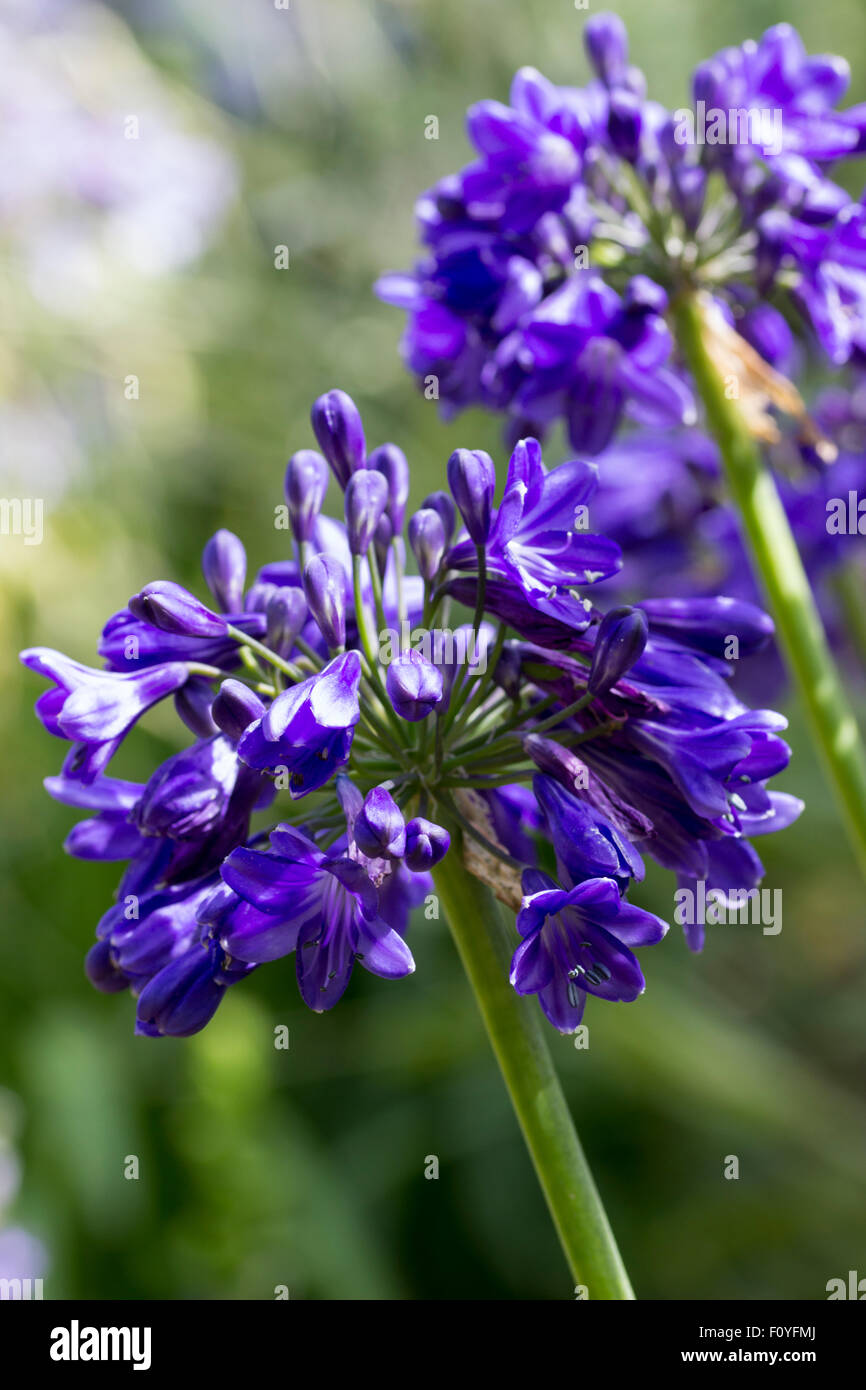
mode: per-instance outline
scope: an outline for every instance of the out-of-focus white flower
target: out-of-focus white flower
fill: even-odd
[[[5,75],[0,91],[0,237],[20,259],[31,292],[53,312],[79,314],[120,274],[160,275],[183,267],[201,254],[217,228],[237,186],[234,161],[214,140],[188,132],[188,112],[156,75],[121,22],[102,5],[84,2],[24,4],[19,0],[0,0],[0,67]]]
[[[28,1231],[18,1226],[6,1225],[6,1211],[17,1195],[21,1180],[21,1164],[11,1142],[19,1106],[18,1098],[8,1091],[0,1091],[0,1281],[24,1281],[42,1278],[49,1264],[47,1250],[41,1241]],[[34,1296],[30,1289],[25,1296]]]

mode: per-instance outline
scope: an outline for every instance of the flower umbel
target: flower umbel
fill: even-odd
[[[408,312],[402,352],[409,369],[427,389],[432,379],[448,414],[474,403],[509,415],[509,437],[542,433],[557,419],[564,423],[573,449],[593,456],[607,447],[625,418],[649,427],[694,425],[696,418],[693,385],[679,360],[669,322],[671,304],[680,294],[706,293],[721,322],[719,349],[740,353],[750,344],[772,362],[772,345],[790,335],[785,315],[798,317],[800,332],[837,365],[863,356],[866,297],[866,209],[830,177],[839,161],[866,150],[866,106],[837,110],[849,84],[849,67],[842,57],[808,55],[796,30],[784,23],[699,65],[693,75],[693,105],[672,111],[647,95],[646,77],[629,63],[626,27],[613,13],[587,19],[583,42],[595,77],[582,87],[556,85],[530,66],[516,72],[507,103],[484,99],[468,109],[465,128],[477,157],[420,196],[415,208],[423,254],[411,272],[388,273],[377,282],[378,297]],[[768,386],[782,410],[799,409],[789,384],[774,378],[763,361],[762,380],[749,382],[756,397]],[[746,381],[749,353],[735,363]]]
[[[335,390],[314,404],[317,439],[345,494],[346,525],[321,516],[325,461],[309,449],[292,455],[287,483],[295,551],[262,569],[245,593],[246,561],[241,541],[223,529],[205,546],[203,570],[220,612],[168,580],[149,584],[107,622],[100,646],[108,669],[96,670],[39,647],[22,654],[25,664],[54,683],[36,707],[48,731],[72,745],[61,774],[45,784],[55,798],[94,814],[71,831],[66,848],[80,858],[127,861],[116,901],[100,922],[86,968],[93,984],[108,992],[132,988],[141,1034],[186,1036],[206,1025],[230,987],[258,967],[294,953],[301,997],[315,1011],[329,1010],[347,989],[355,964],[385,979],[403,978],[416,968],[406,937],[410,911],[431,891],[430,875],[447,855],[464,852],[504,900],[522,899],[511,981],[518,993],[535,993],[552,1024],[565,1033],[579,1025],[586,997],[633,1000],[645,985],[633,950],[660,941],[667,925],[626,899],[647,854],[685,879],[738,873],[752,887],[763,871],[746,837],[790,822],[799,804],[768,791],[766,782],[789,761],[780,715],[750,711],[732,694],[719,652],[720,624],[753,648],[773,630],[752,605],[721,600],[660,601],[604,612],[584,594],[620,567],[615,543],[573,529],[574,512],[595,490],[595,466],[575,460],[548,471],[534,438],[517,442],[497,508],[495,463],[481,451],[457,450],[447,470],[454,498],[435,493],[407,522],[408,464],[392,443],[368,453],[359,412],[348,396]],[[137,718],[170,694],[193,740],[141,785],[106,775],[113,754]],[[408,625],[414,645],[386,657],[377,634]],[[558,179],[558,146],[541,147],[551,190]],[[405,576],[404,523],[421,573]],[[473,623],[449,627],[456,602],[473,610]],[[504,162],[500,171],[515,209],[522,195]],[[251,831],[251,816],[270,809],[270,830]]]

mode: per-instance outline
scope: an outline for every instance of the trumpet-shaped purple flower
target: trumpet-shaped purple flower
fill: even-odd
[[[598,483],[597,470],[592,464],[575,460],[546,472],[537,440],[520,440],[511,456],[502,502],[493,521],[486,547],[488,573],[492,576],[491,607],[509,622],[512,615],[507,609],[509,598],[522,598],[530,608],[572,626],[585,626],[588,620],[584,606],[573,598],[575,587],[593,583],[618,571],[622,560],[617,546],[606,539],[579,528]],[[459,541],[447,555],[447,564],[456,571],[475,567],[475,550],[467,541]],[[501,590],[505,605],[500,613],[495,580],[505,580]]]
[[[238,745],[238,755],[248,766],[262,770],[275,770],[284,766],[289,771],[289,791],[293,797],[301,796],[322,786],[349,757],[354,729],[360,714],[358,691],[361,667],[358,652],[350,651],[330,662],[319,675],[311,677],[277,696],[261,717],[244,732]]]
[[[377,894],[362,866],[345,857],[329,858],[302,833],[289,826],[278,826],[271,834],[269,853],[239,848],[227,860],[222,871],[224,881],[243,902],[256,910],[253,919],[241,909],[238,915],[220,899],[220,944],[235,958],[252,962],[274,959],[295,951],[299,989],[307,1005],[318,1013],[332,1007],[344,993],[356,961],[372,973],[388,979],[401,978],[415,970],[412,956],[402,937],[379,916]]]
[[[652,914],[623,901],[616,883],[608,878],[591,878],[566,891],[538,870],[524,874],[524,898],[516,923],[522,939],[512,961],[510,981],[519,994],[536,994],[547,1018],[561,1033],[572,1033],[581,1022],[587,993],[607,1000],[634,1001],[645,987],[645,979],[631,948],[658,943],[667,932],[667,924]]]
[[[149,1037],[170,1036],[185,1037],[200,1031],[213,1016],[222,1001],[227,987],[245,977],[255,967],[233,962],[215,945],[204,946],[196,940],[184,954],[154,975],[145,986],[138,998],[136,1014],[136,1033]]]
[[[533,779],[533,790],[550,832],[561,880],[568,887],[589,878],[612,878],[624,893],[632,877],[639,880],[645,875],[642,859],[625,835],[586,800],[567,791],[552,778],[538,773]]]
[[[37,713],[48,733],[73,742],[73,766],[81,781],[92,781],[104,770],[131,727],[146,710],[180,688],[189,677],[188,666],[181,662],[169,662],[124,675],[90,668],[48,648],[32,648],[22,653],[21,659],[25,666],[55,682],[54,687],[41,696],[37,703]]]

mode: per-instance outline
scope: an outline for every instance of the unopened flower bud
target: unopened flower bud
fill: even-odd
[[[364,432],[360,414],[354,402],[344,391],[335,389],[321,396],[315,401],[311,411],[312,426],[321,449],[341,487],[345,488],[351,475],[365,465],[366,447]]]
[[[339,562],[333,556],[317,555],[310,560],[303,573],[303,586],[310,612],[329,648],[334,649],[344,646],[346,633],[345,574]]]
[[[349,546],[352,554],[362,556],[367,553],[378,523],[385,511],[388,500],[388,482],[382,473],[365,468],[353,474],[346,485],[345,496],[345,516]]]
[[[619,16],[610,12],[604,12],[586,21],[583,31],[583,39],[587,56],[598,77],[608,86],[619,86],[625,81],[628,64],[628,38],[625,24]]]
[[[594,695],[600,695],[617,683],[640,657],[646,645],[649,628],[647,617],[639,608],[622,607],[609,611],[601,621],[596,637],[587,689]]]
[[[502,648],[495,668],[493,672],[493,680],[505,693],[510,699],[517,699],[522,689],[523,679],[523,644],[515,641],[507,641]]]
[[[112,956],[111,942],[104,938],[91,947],[85,958],[85,972],[91,984],[103,993],[115,993],[127,989],[132,981],[115,963]]]
[[[304,593],[297,587],[286,586],[276,588],[268,601],[266,611],[266,644],[278,655],[285,658],[290,654],[297,638],[307,619],[309,611]]]
[[[384,575],[386,570],[389,552],[394,536],[393,526],[386,511],[380,518],[376,528],[373,542],[380,575]]]
[[[439,512],[431,508],[422,508],[410,518],[408,531],[410,545],[418,565],[419,572],[425,581],[431,581],[437,573],[444,553],[446,541],[444,528]]]
[[[422,509],[430,508],[438,512],[442,520],[446,543],[447,545],[453,536],[456,520],[456,510],[454,502],[448,493],[443,491],[438,491],[429,495],[422,503]]]
[[[129,600],[128,607],[135,617],[165,632],[192,637],[211,637],[224,635],[227,627],[226,620],[206,607],[187,590],[172,581],[156,581],[147,585]]]
[[[424,719],[441,700],[443,692],[443,675],[429,660],[416,650],[411,649],[395,659],[388,667],[386,679],[387,694],[397,714],[410,722],[417,722]]]
[[[246,554],[242,541],[228,529],[220,529],[208,541],[202,554],[202,569],[207,585],[223,612],[237,613],[243,608],[243,596],[246,573]]]
[[[304,449],[293,454],[287,464],[284,483],[284,492],[293,536],[298,544],[307,542],[311,539],[316,521],[321,511],[328,483],[328,466],[324,457],[314,449]]]
[[[618,89],[611,92],[609,100],[608,133],[613,147],[621,157],[632,163],[636,161],[639,153],[642,128],[642,118],[641,103],[635,95],[625,89]]]
[[[406,829],[403,815],[390,793],[383,787],[376,787],[369,792],[355,821],[353,831],[355,842],[363,854],[371,858],[402,858],[406,847]]]
[[[541,772],[546,773],[571,793],[586,789],[589,780],[587,767],[574,751],[543,735],[530,733],[522,739],[523,748]]]
[[[490,528],[492,499],[495,489],[495,469],[491,457],[482,450],[470,450],[461,448],[454,451],[447,463],[447,476],[450,489],[470,537],[477,546],[486,543]]]
[[[244,606],[246,613],[266,613],[268,602],[278,586],[271,582],[259,580],[250,587],[246,597]]]
[[[404,452],[396,444],[386,443],[371,451],[367,461],[368,469],[377,471],[384,476],[388,485],[387,511],[395,533],[399,534],[403,528],[409,492],[410,478],[409,466]]]
[[[175,710],[187,728],[199,738],[206,738],[218,731],[212,716],[212,708],[214,696],[210,681],[200,677],[191,677],[174,695]]]
[[[418,873],[425,872],[436,866],[446,855],[450,846],[450,836],[447,830],[433,822],[416,816],[406,824],[406,848],[404,862],[411,871]]]
[[[229,678],[223,682],[213,702],[212,711],[213,719],[220,730],[233,742],[237,742],[248,727],[262,716],[265,710],[265,706],[257,694],[242,682]]]

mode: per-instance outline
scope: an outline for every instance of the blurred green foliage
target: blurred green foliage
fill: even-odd
[[[130,1000],[96,995],[82,977],[82,959],[117,881],[114,867],[71,862],[59,849],[74,815],[42,793],[41,778],[57,770],[61,752],[31,714],[39,683],[16,668],[15,651],[38,641],[90,661],[101,622],[147,579],[171,576],[197,586],[200,546],[220,524],[245,538],[252,567],[279,556],[285,539],[271,524],[287,452],[310,443],[307,409],[317,393],[339,384],[358,399],[371,443],[395,438],[411,455],[414,501],[441,484],[446,456],[459,443],[500,452],[497,424],[475,411],[444,425],[403,374],[396,350],[401,316],[372,299],[370,284],[383,269],[409,265],[415,252],[411,208],[415,194],[467,158],[461,116],[475,98],[505,95],[514,68],[533,63],[557,81],[584,81],[580,12],[567,0],[293,0],[290,12],[271,12],[263,0],[211,22],[210,5],[121,5],[169,91],[192,95],[188,121],[229,148],[241,167],[241,195],[200,263],[143,293],[123,286],[76,331],[19,295],[3,358],[39,375],[54,399],[103,402],[87,419],[86,461],[49,500],[43,546],[2,538],[2,749],[0,1081],[22,1099],[24,1183],[13,1217],[43,1238],[51,1254],[45,1296],[266,1299],[285,1284],[292,1298],[381,1299],[571,1298],[569,1280],[444,922],[417,921],[411,939],[418,973],[398,985],[358,975],[333,1015],[313,1016],[299,1002],[291,959],[264,969],[234,992],[205,1034],[185,1042],[134,1039]],[[864,1264],[865,952],[863,893],[795,711],[793,764],[782,784],[809,804],[798,826],[762,845],[769,885],[784,887],[784,930],[774,938],[746,926],[715,930],[702,957],[691,958],[678,929],[644,958],[649,990],[632,1006],[590,1005],[588,1051],[550,1034],[559,1069],[639,1296],[658,1299],[823,1298],[826,1280]],[[672,106],[686,100],[688,70],[702,57],[785,17],[797,24],[812,50],[863,54],[866,19],[860,0],[637,4],[619,5],[653,92]],[[177,744],[173,720],[158,714],[123,749],[116,771],[141,778]],[[670,917],[673,882],[654,872],[638,900]],[[140,400],[123,399],[127,374],[140,376]],[[740,1180],[723,1179],[726,1155],[740,1157]],[[274,246],[289,246],[290,269],[274,270]],[[424,140],[427,115],[439,116],[440,140]],[[424,1179],[426,1156],[439,1156],[439,1181]],[[138,1181],[123,1178],[128,1154],[140,1158]],[[277,1026],[289,1027],[289,1049],[274,1048]]]

